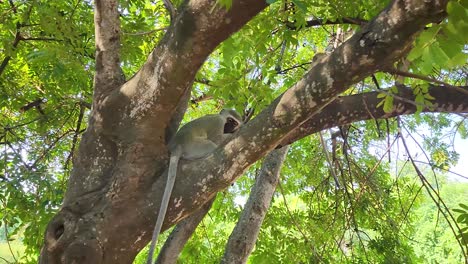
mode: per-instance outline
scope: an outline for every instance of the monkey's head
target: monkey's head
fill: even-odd
[[[221,116],[225,117],[226,123],[225,121],[224,128],[224,133],[233,133],[239,129],[242,124],[243,124],[242,119],[238,113],[234,110],[230,109],[223,109],[220,113]]]

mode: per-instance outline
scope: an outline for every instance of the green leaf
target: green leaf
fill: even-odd
[[[393,110],[393,103],[394,99],[393,96],[387,96],[385,99],[383,107],[384,112],[389,113]]]
[[[459,53],[453,57],[449,62],[448,65],[452,67],[461,66],[467,65],[466,64],[468,60],[468,54],[463,53]]]
[[[435,25],[426,30],[422,32],[418,38],[418,41],[423,44],[426,45],[430,45],[435,39],[435,37],[439,31],[441,27],[439,25]]]
[[[387,96],[387,94],[385,93],[379,93],[377,96],[377,98],[383,98]]]
[[[447,12],[449,15],[449,19],[452,19],[456,21],[466,21],[468,18],[468,13],[466,8],[465,8],[460,4],[456,1],[449,1],[447,5]]]
[[[421,60],[419,64],[421,72],[421,73],[426,74],[428,74],[432,72],[433,66],[433,57],[430,51],[429,52],[429,48],[425,49],[424,49]]]
[[[308,11],[307,10],[307,5],[301,0],[292,0],[293,3],[304,12]]]
[[[461,223],[463,223],[465,220],[465,218],[468,219],[468,215],[464,214],[462,214],[458,216],[456,220],[456,222]]]
[[[436,42],[435,44],[431,45],[430,48],[430,53],[434,54],[433,55],[435,65],[436,64],[442,67],[446,65],[446,64],[449,60],[449,58],[445,53],[438,45]]]
[[[435,100],[436,98],[432,96],[428,93],[426,93],[425,95],[424,93],[424,98],[430,100]]]

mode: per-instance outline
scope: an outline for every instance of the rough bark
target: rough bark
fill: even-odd
[[[119,24],[116,0],[96,0],[96,41],[97,47],[95,89],[92,112],[87,130],[83,137],[77,154],[62,208],[47,226],[40,263],[131,263],[136,255],[148,242],[164,188],[168,154],[166,144],[179,122],[195,75],[204,61],[217,45],[248,22],[254,16],[266,7],[265,0],[233,0],[232,9],[212,8],[216,0],[188,0],[179,7],[178,12],[162,40],[149,56],[147,61],[131,79],[124,83],[119,65]],[[208,201],[219,191],[227,187],[251,165],[280,143],[292,131],[319,113],[347,88],[370,74],[391,64],[406,53],[414,38],[428,23],[440,21],[445,15],[446,1],[396,0],[352,37],[330,54],[316,58],[310,71],[298,82],[234,135],[231,140],[204,159],[181,164],[163,228],[164,230],[185,218]]]
[[[228,264],[246,263],[252,251],[256,241],[265,216],[270,206],[272,198],[280,177],[280,171],[289,147],[287,146],[280,149],[274,150],[266,156],[259,174],[252,189],[248,200],[243,210],[240,218],[232,232],[226,245],[225,251],[221,263]]]
[[[166,142],[180,122],[189,97],[191,87],[195,74],[206,58],[218,44],[246,23],[266,6],[266,2],[261,0],[240,1],[235,0],[230,10],[214,7],[216,1],[209,0],[185,1],[162,41],[149,56],[147,61],[131,79],[124,83],[119,63],[120,26],[116,0],[95,0],[96,46],[96,72],[92,113],[87,129],[81,141],[62,208],[48,225],[45,236],[45,242],[40,259],[40,263],[131,263],[135,256],[147,242],[151,234],[150,228],[157,217],[156,208],[160,203],[165,179],[162,175],[167,165],[167,153]]]

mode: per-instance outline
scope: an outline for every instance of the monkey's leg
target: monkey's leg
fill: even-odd
[[[217,147],[215,143],[210,140],[206,139],[200,139],[202,138],[198,139],[197,139],[192,142],[187,146],[185,146],[184,151],[182,158],[185,159],[190,160],[199,159],[205,157],[214,151]]]

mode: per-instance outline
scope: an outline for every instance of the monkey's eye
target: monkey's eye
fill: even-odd
[[[227,121],[233,125],[234,125],[234,127],[238,126],[238,122],[234,119],[229,117],[228,116]]]

